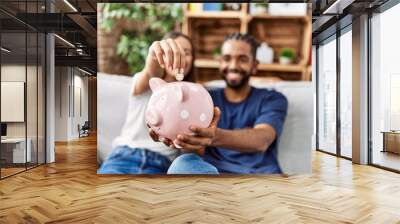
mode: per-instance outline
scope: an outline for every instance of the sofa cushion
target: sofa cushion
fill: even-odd
[[[130,95],[132,77],[128,76],[114,75],[102,73],[97,73],[97,80],[98,89],[97,96],[97,109],[98,113],[97,118],[97,159],[100,164],[107,156],[112,149],[112,142],[120,133],[125,121],[129,100],[129,93]]]

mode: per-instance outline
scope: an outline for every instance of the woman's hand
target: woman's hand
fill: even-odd
[[[173,142],[171,140],[161,137],[155,132],[151,129],[149,125],[147,123],[149,134],[153,141],[158,142],[162,142],[167,146],[173,148],[174,146],[173,147]]]
[[[164,74],[164,68],[170,75],[174,75],[180,73],[184,74],[185,66],[185,53],[182,47],[173,39],[165,39],[167,40],[156,41],[151,44],[148,55],[146,61],[145,69],[146,73],[152,77],[158,77],[163,78]]]
[[[175,80],[175,76],[179,73],[183,74],[185,70],[186,62],[185,53],[183,49],[177,41],[173,39],[165,39],[167,40],[156,41],[152,43],[149,49],[149,52],[146,59],[146,63],[144,69],[139,74],[132,93],[133,97],[141,94],[149,89],[149,81],[152,77],[156,77],[164,79],[168,78],[171,80]],[[168,74],[172,77],[166,76]]]

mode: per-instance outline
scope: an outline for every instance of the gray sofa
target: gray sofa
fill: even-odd
[[[285,122],[284,129],[280,139],[278,155],[279,163],[284,173],[291,174],[298,174],[311,173],[311,164],[312,138],[314,131],[314,107],[313,84],[310,82],[288,82],[288,81],[273,83],[258,80],[251,80],[252,85],[259,88],[271,88],[281,92],[287,97],[289,104],[288,116]],[[98,85],[98,125],[97,139],[98,149],[97,158],[100,163],[103,161],[111,150],[112,140],[119,135],[122,126],[126,115],[128,102],[129,93],[131,86],[131,77],[98,73],[97,79]],[[221,80],[209,82],[205,85],[209,88],[222,87],[226,84]]]

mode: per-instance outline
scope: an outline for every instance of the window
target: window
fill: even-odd
[[[398,52],[400,52],[400,33],[393,27],[397,27],[400,20],[400,6],[399,4],[381,13],[373,15],[371,19],[371,96],[370,100],[371,108],[370,114],[372,147],[371,160],[372,164],[381,166],[396,170],[400,170],[400,133],[394,131],[400,131],[400,64],[398,58]]]
[[[46,56],[45,47],[45,34],[33,28],[31,28],[22,22],[3,12],[0,12],[0,16],[2,20],[0,24],[0,84],[1,95],[0,114],[2,115],[0,121],[2,128],[2,137],[0,147],[0,178],[4,178],[11,175],[18,173],[45,163],[45,60]],[[37,1],[31,2],[21,1],[17,3],[21,17],[25,13],[39,13],[45,1]],[[12,1],[4,2],[4,6],[9,5],[16,5]]]
[[[336,153],[336,36],[333,36],[319,46],[318,51],[318,114],[318,149],[324,151],[332,153]]]
[[[351,25],[345,29],[340,37],[340,122],[341,120],[340,129],[340,154],[345,157],[352,158],[352,36]]]

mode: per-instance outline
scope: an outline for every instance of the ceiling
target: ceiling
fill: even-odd
[[[47,7],[46,0],[0,0],[0,19],[2,26],[2,31],[4,30],[15,33],[19,32],[27,27],[41,31],[54,32],[64,39],[77,46],[73,48],[68,44],[57,37],[55,41],[56,47],[56,56],[59,56],[57,62],[62,65],[72,62],[78,65],[81,61],[86,67],[89,63],[92,70],[96,70],[96,57],[97,37],[96,33],[97,25],[97,15],[96,8],[98,2],[133,2],[131,0],[47,0]],[[317,36],[325,35],[329,35],[329,32],[335,32],[335,26],[347,16],[351,23],[351,17],[356,16],[361,12],[373,9],[388,1],[386,0],[312,0],[313,8],[313,15],[312,19],[313,25],[313,42]],[[11,46],[17,48],[20,43],[18,38],[11,38],[12,34],[9,38],[15,41],[15,45]],[[311,2],[308,0],[290,0],[290,2]],[[287,2],[287,0],[272,0],[271,2]],[[53,13],[48,13],[51,7]],[[28,46],[28,54],[31,51]]]
[[[55,43],[56,65],[69,65],[78,66],[91,71],[96,71],[97,63],[96,64],[97,53],[96,49],[97,45],[97,36],[96,32],[97,26],[97,21],[96,0],[0,0],[0,21],[2,33],[2,45],[13,50],[6,56],[11,60],[14,58],[22,58],[27,54],[29,59],[34,55],[37,49],[35,45],[28,43],[27,47],[27,52],[25,52],[25,35],[20,34],[27,32],[28,42],[31,38],[30,31],[40,33],[47,32],[51,32],[59,35],[55,39]]]
[[[337,29],[340,29],[350,24],[351,24],[352,18],[366,12],[371,11],[380,6],[389,0],[313,0],[312,13],[312,28],[313,42],[314,44],[336,32]]]

